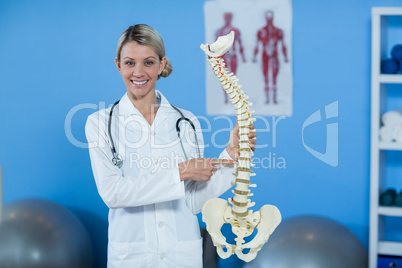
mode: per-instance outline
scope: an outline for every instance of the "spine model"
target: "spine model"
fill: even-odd
[[[253,213],[253,211],[248,209],[256,204],[250,201],[249,197],[253,195],[248,188],[257,186],[250,183],[250,177],[255,175],[250,168],[253,166],[252,161],[253,152],[250,147],[248,135],[250,132],[250,125],[256,120],[252,116],[253,112],[248,109],[253,105],[248,100],[248,96],[239,88],[241,88],[235,75],[228,72],[222,57],[232,46],[234,39],[234,31],[229,34],[218,38],[216,42],[210,45],[201,45],[201,49],[205,52],[208,57],[208,61],[212,68],[214,73],[223,87],[235,109],[239,126],[239,156],[236,171],[236,184],[233,198],[229,198],[228,202],[222,199],[216,198],[210,199],[203,205],[202,210],[203,220],[206,224],[209,233],[217,250],[218,255],[222,258],[227,258],[234,254],[244,261],[248,262],[254,259],[259,251],[279,224],[281,220],[281,215],[278,209],[272,205],[263,205],[259,211]],[[226,238],[221,234],[221,228],[226,222],[232,225],[232,232],[238,237],[235,238],[236,244],[232,245],[226,242]],[[244,237],[251,235],[256,227],[258,232],[251,242],[245,243]],[[248,253],[243,253],[243,249],[249,249]]]

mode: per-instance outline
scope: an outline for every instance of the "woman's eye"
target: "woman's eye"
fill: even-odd
[[[152,61],[147,61],[144,63],[148,66],[152,65],[154,62]]]
[[[126,65],[132,66],[133,64],[134,66],[134,63],[130,61],[125,63],[127,64]]]

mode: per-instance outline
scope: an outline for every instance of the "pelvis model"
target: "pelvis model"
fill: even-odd
[[[205,222],[209,233],[220,257],[225,259],[235,254],[241,259],[248,262],[254,259],[259,251],[269,238],[281,221],[281,215],[277,207],[270,205],[263,205],[259,211],[254,212],[248,209],[256,204],[250,201],[249,197],[253,195],[248,188],[257,186],[254,184],[250,184],[250,177],[256,175],[249,168],[253,166],[252,161],[253,152],[250,147],[248,135],[250,132],[250,126],[256,119],[252,117],[253,111],[248,110],[253,103],[247,101],[248,97],[242,90],[235,75],[228,72],[222,57],[232,46],[234,39],[234,32],[232,32],[225,36],[220,36],[215,43],[208,45],[201,45],[201,49],[205,52],[208,57],[208,61],[219,81],[222,85],[235,109],[239,126],[239,156],[236,171],[236,184],[233,198],[229,198],[228,202],[225,200],[217,198],[210,199],[203,205],[202,210],[203,221]],[[226,242],[226,238],[222,234],[221,229],[224,223],[229,223],[232,227],[232,231],[237,237],[235,240],[236,244],[230,244]],[[250,242],[246,243],[244,238],[250,236],[253,232],[255,227],[259,231]]]

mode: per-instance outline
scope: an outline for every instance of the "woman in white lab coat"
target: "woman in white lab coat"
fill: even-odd
[[[202,267],[202,241],[196,216],[205,201],[222,194],[232,186],[234,168],[216,168],[220,164],[234,164],[238,140],[237,127],[233,130],[228,147],[221,154],[219,159],[203,159],[203,141],[199,122],[193,114],[184,110],[180,111],[195,124],[196,137],[190,124],[185,122],[181,124],[180,133],[182,144],[177,134],[176,123],[181,115],[155,87],[156,81],[161,77],[167,77],[173,69],[166,57],[163,41],[157,31],[146,25],[140,24],[128,28],[119,38],[115,62],[126,86],[127,91],[110,115],[111,108],[101,110],[89,116],[85,128],[94,176],[100,196],[109,208],[108,267],[130,268],[137,267]],[[116,150],[123,159],[121,168],[112,163],[112,139]],[[250,134],[250,145],[254,147],[254,136]],[[109,136],[109,118],[113,119],[110,126]]]

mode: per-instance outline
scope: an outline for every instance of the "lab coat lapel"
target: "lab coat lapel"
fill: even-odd
[[[160,100],[160,105],[157,113],[152,125],[153,128],[157,130],[159,127],[157,126],[162,126],[162,125],[166,119],[167,121],[168,114],[166,113],[169,113],[171,109],[171,106],[167,99],[166,99],[160,91],[156,90],[156,94],[157,96]]]
[[[127,93],[125,93],[123,97],[121,99],[119,103],[119,114],[125,116],[136,115],[140,115],[142,116],[140,112],[137,110],[128,97]]]

